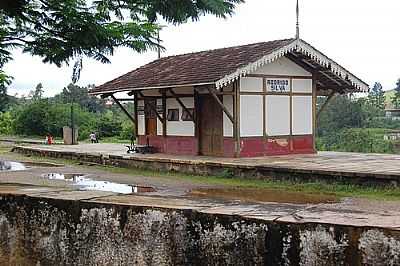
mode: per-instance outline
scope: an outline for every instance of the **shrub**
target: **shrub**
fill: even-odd
[[[8,135],[12,134],[12,128],[13,120],[11,115],[10,112],[6,112],[2,113],[0,111],[0,134],[4,135]]]
[[[120,134],[120,138],[123,139],[127,139],[125,140],[131,139],[131,137],[135,136],[134,127],[135,129],[133,122],[129,120],[124,120],[122,123],[122,129]]]
[[[101,115],[100,118],[97,123],[97,130],[99,137],[108,137],[117,136],[121,134],[122,128],[120,119],[118,117],[114,116],[112,111],[107,111],[107,112]]]

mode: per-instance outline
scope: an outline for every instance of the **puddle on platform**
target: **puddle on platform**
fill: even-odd
[[[50,173],[42,176],[43,177],[50,180],[64,180],[68,182],[71,182],[73,186],[77,186],[81,190],[90,191],[88,190],[103,191],[112,192],[124,194],[139,193],[155,192],[156,191],[153,187],[134,185],[125,184],[106,181],[102,181],[94,180],[82,174],[66,174],[54,173]]]
[[[7,161],[0,161],[0,171],[21,171],[26,169],[25,165],[19,162]]]
[[[188,194],[191,196],[203,198],[209,198],[227,200],[238,200],[248,202],[275,202],[282,203],[305,204],[332,203],[339,202],[338,198],[334,195],[330,195],[310,194],[298,192],[292,192],[280,190],[268,189],[245,189],[237,188],[219,189],[201,189],[193,190]]]

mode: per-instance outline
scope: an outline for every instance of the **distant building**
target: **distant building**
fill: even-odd
[[[397,109],[393,108],[391,109],[385,109],[385,117],[390,118],[394,120],[396,120],[400,119],[400,109]]]
[[[400,130],[391,130],[391,131],[385,134],[384,136],[384,140],[386,140],[395,141],[400,140]]]
[[[368,85],[306,42],[297,38],[258,43],[166,57],[154,61],[91,90],[92,95],[111,96],[118,104],[118,100],[113,95],[118,92],[126,92],[134,97],[136,112],[131,118],[136,124],[139,144],[149,143],[163,153],[186,155],[197,155],[241,157],[311,153],[315,153],[316,105],[316,97],[337,93],[368,92]]]

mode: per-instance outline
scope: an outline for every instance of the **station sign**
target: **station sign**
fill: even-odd
[[[290,80],[288,79],[267,79],[266,82],[266,87],[268,92],[281,92],[283,93],[290,92]]]

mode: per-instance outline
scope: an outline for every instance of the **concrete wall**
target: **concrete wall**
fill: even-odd
[[[321,224],[276,223],[227,215],[202,213],[192,210],[185,210],[106,204],[68,200],[33,198],[22,196],[3,195],[0,199],[0,265],[7,265],[328,265],[400,265],[400,237],[395,231]]]

